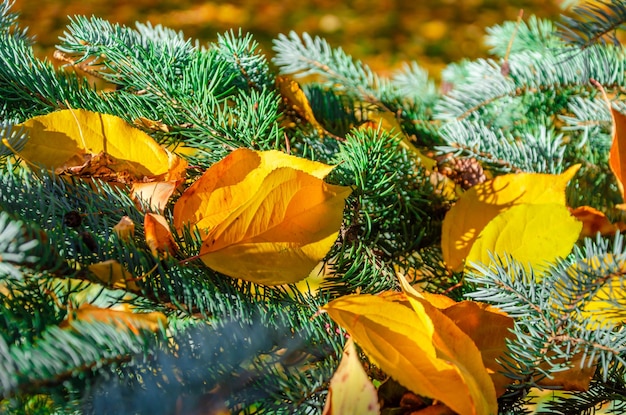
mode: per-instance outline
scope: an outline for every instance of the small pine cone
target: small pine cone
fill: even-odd
[[[477,184],[484,182],[486,178],[484,171],[480,163],[474,158],[456,158],[451,154],[447,154],[437,158],[438,163],[437,168],[440,173],[446,176],[462,187],[464,189],[468,189]]]
[[[458,172],[456,182],[461,185],[463,189],[468,189],[479,183],[483,183],[486,179],[482,165],[474,158],[470,158],[466,159],[459,159],[455,160],[455,170]]]

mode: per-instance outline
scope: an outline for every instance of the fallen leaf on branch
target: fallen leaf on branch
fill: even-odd
[[[112,115],[97,113],[79,109],[59,111],[29,119],[20,125],[28,134],[28,139],[22,149],[16,154],[30,165],[61,174],[68,174],[101,179],[109,182],[127,183],[181,179],[185,175],[187,164],[184,160],[166,150],[145,133],[133,127],[120,118]]]
[[[276,79],[276,84],[284,103],[288,110],[294,111],[300,117],[313,126],[320,135],[324,135],[326,131],[320,123],[316,119],[314,113],[304,92],[296,81],[286,76],[278,76]]]
[[[474,243],[485,226],[500,213],[517,205],[524,204],[557,204],[565,206],[565,188],[581,166],[576,164],[560,175],[532,173],[506,174],[476,185],[464,193],[446,215],[442,227],[442,253],[445,262],[450,269],[460,271]]]
[[[150,213],[144,215],[144,229],[146,241],[152,253],[155,257],[162,254],[167,255],[175,253],[178,250],[176,244],[166,219],[161,215]]]
[[[570,253],[579,237],[583,224],[571,215],[569,211],[565,206],[558,204],[521,204],[504,211],[494,218],[483,228],[467,256],[467,265],[471,267],[473,263],[492,264],[492,259],[491,255],[501,257],[508,255],[521,263],[528,271],[532,270],[539,277],[544,270],[559,258],[564,258]]]
[[[446,315],[423,299],[417,299],[405,294],[395,294],[391,296],[359,295],[348,295],[335,300],[323,307],[333,320],[346,329],[355,341],[375,364],[405,387],[418,394],[439,401],[461,415],[484,415],[497,413],[498,408],[495,387],[483,363],[481,353],[471,338]]]
[[[78,321],[98,321],[112,324],[121,329],[127,329],[138,335],[139,330],[148,330],[154,332],[158,331],[162,327],[167,327],[167,319],[165,315],[159,312],[139,313],[133,313],[128,305],[122,309],[117,309],[103,308],[85,303],[69,314],[67,319],[60,323],[60,327],[65,328],[73,328],[73,322]]]
[[[89,265],[88,270],[100,280],[104,284],[111,287],[121,289],[127,289],[133,291],[140,291],[140,289],[133,280],[133,276],[118,262],[114,260],[105,261]]]
[[[323,411],[323,415],[378,415],[380,410],[377,391],[365,371],[360,360],[352,339],[348,339],[346,343],[340,364],[331,379],[328,393]]]
[[[610,220],[600,211],[589,206],[582,206],[571,210],[570,211],[571,215],[582,222],[583,226],[580,235],[581,238],[588,237],[595,237],[598,232],[602,235],[611,235],[616,233],[618,229],[618,226],[610,222]]]
[[[168,181],[164,181],[145,183],[134,183],[131,187],[131,198],[137,205],[139,210],[144,210],[142,205],[147,204],[150,209],[163,213],[166,206],[170,198],[176,189],[182,182],[182,180],[170,180]]]
[[[185,226],[196,227],[205,232],[223,221],[237,207],[242,205],[254,197],[254,193],[266,176],[275,169],[281,167],[286,167],[305,172],[315,177],[322,179],[335,167],[293,156],[277,151],[267,151],[259,152],[240,147],[226,157],[213,165],[195,182],[185,190],[174,206],[174,226],[180,232]]]
[[[174,224],[179,231],[185,226],[197,226],[204,235],[200,258],[211,268],[226,275],[265,285],[276,285],[296,282],[307,277],[335,242],[342,222],[345,200],[351,192],[351,188],[327,184],[322,180],[334,167],[274,151],[258,152],[245,149],[239,149],[209,168],[201,178],[184,192],[174,206]]]
[[[133,221],[127,216],[123,216],[117,224],[113,228],[113,232],[122,240],[127,240],[131,239],[134,235],[135,229],[135,225]]]
[[[618,188],[622,197],[622,201],[625,201],[624,196],[624,181],[626,178],[626,116],[609,104],[613,125],[612,144],[609,155],[609,165],[616,178]]]

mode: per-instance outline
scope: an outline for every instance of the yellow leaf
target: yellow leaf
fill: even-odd
[[[175,253],[177,249],[174,239],[166,219],[162,215],[147,213],[144,217],[144,229],[146,241],[151,250],[153,255],[157,256],[162,253],[166,254]]]
[[[276,79],[276,83],[279,91],[287,108],[295,112],[315,128],[322,136],[325,132],[325,130],[318,122],[315,118],[315,115],[305,94],[302,90],[297,82],[290,78],[285,76],[278,76]]]
[[[626,274],[626,263],[611,253],[583,259],[568,268],[568,275],[572,281],[583,281],[591,275],[606,275],[606,281],[595,293],[592,298],[584,302],[579,314],[583,318],[589,318],[591,322],[586,326],[590,330],[612,327],[623,324],[626,319],[626,313],[623,306],[626,298],[626,284],[622,276]],[[558,290],[567,290],[567,286],[561,286]]]
[[[346,187],[330,185],[307,173],[288,167],[282,167],[271,171],[255,187],[247,188],[248,200],[236,208],[208,233],[200,251],[201,259],[211,268],[232,277],[266,285],[277,285],[295,282],[305,278],[326,254],[336,240],[342,222],[345,200],[352,190]]]
[[[626,116],[611,106],[610,107],[613,123],[613,131],[612,144],[609,155],[609,165],[617,180],[617,185],[624,202],[624,179],[626,179]]]
[[[167,318],[162,312],[135,313],[129,310],[116,310],[108,308],[103,308],[87,304],[83,304],[77,309],[68,314],[68,319],[61,322],[60,327],[66,328],[73,327],[73,322],[78,321],[97,321],[110,323],[119,328],[130,330],[136,334],[141,330],[147,330],[155,332],[162,327],[167,327]]]
[[[503,312],[484,303],[469,301],[463,301],[458,303],[446,296],[424,292],[417,292],[401,274],[399,276],[400,285],[404,293],[414,301],[425,301],[439,309],[448,317],[465,333],[470,337],[481,353],[483,363],[492,379],[496,390],[496,397],[504,393],[511,380],[499,372],[503,370],[497,360],[505,355],[507,348],[505,339],[513,337],[511,331],[515,321]]]
[[[211,229],[224,220],[233,210],[246,203],[253,198],[256,190],[267,175],[274,170],[280,167],[287,167],[308,173],[313,176],[322,179],[335,167],[293,156],[275,150],[260,152],[241,148],[234,151],[220,161],[211,166],[194,184],[187,188],[174,206],[174,226],[180,232],[184,226],[196,226],[201,230]]]
[[[134,235],[135,229],[135,225],[133,221],[127,216],[123,216],[117,224],[113,228],[113,232],[122,240],[127,240],[131,239]]]
[[[87,269],[105,284],[114,288],[124,289],[128,289],[132,291],[139,291],[140,289],[133,280],[132,275],[127,271],[124,268],[120,263],[114,260],[107,260],[105,261],[89,265]]]
[[[486,304],[472,301],[462,301],[441,311],[448,317],[464,332],[474,341],[481,354],[483,363],[487,370],[496,389],[496,396],[502,395],[513,380],[501,373],[503,369],[497,360],[504,358],[507,350],[506,338],[515,338],[511,330],[514,325],[514,320],[498,310]]]
[[[341,361],[331,380],[325,405],[323,411],[323,415],[375,415],[379,414],[380,408],[377,391],[370,380],[362,366],[352,339],[348,339],[346,343]]]
[[[133,183],[131,187],[131,198],[141,210],[141,203],[147,203],[151,209],[164,213],[163,212],[170,198],[176,189],[182,182],[182,180],[168,180],[170,181],[165,181],[142,183]]]
[[[468,266],[474,263],[491,264],[490,253],[502,257],[508,254],[521,263],[527,270],[531,269],[538,275],[557,259],[566,257],[571,251],[579,237],[582,227],[582,223],[571,216],[567,208],[559,204],[545,204],[537,205],[525,204],[515,206],[501,213],[492,220],[484,228],[473,245],[467,257]]]
[[[76,109],[59,111],[29,119],[20,125],[28,132],[28,139],[24,147],[17,155],[32,165],[59,173],[76,173],[80,175],[100,178],[109,181],[125,182],[178,179],[184,176],[186,168],[186,162],[163,148],[148,135],[130,125],[120,118],[115,116]]]
[[[464,193],[446,215],[442,227],[442,253],[447,266],[456,271],[462,270],[464,262],[482,229],[495,217],[502,212],[514,206],[521,204],[556,204],[565,205],[565,191],[567,184],[581,166],[576,164],[560,175],[529,173],[512,174],[504,175],[474,186]]]
[[[494,386],[482,362],[482,357],[474,342],[445,315],[426,301],[400,294],[389,296],[359,295],[345,296],[331,302],[323,307],[334,321],[346,329],[372,361],[402,385],[416,393],[439,401],[461,415],[484,415],[497,413],[498,408]],[[407,299],[412,307],[407,307]]]

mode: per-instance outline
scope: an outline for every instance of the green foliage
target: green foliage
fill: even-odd
[[[455,196],[446,195],[437,184],[445,171],[442,160],[451,160],[452,178],[468,173],[467,163],[481,166],[477,179],[509,172],[557,173],[578,162],[584,165],[568,190],[569,206],[591,205],[619,218],[614,205],[621,202],[606,160],[611,141],[610,111],[589,80],[594,78],[619,102],[626,87],[626,53],[610,34],[625,21],[625,5],[620,0],[598,6],[583,5],[559,25],[532,17],[523,23],[507,22],[487,30],[492,57],[448,65],[439,90],[416,61],[386,78],[322,39],[293,33],[277,37],[271,64],[250,35],[232,31],[219,36],[217,43],[202,46],[167,28],[142,23],[131,29],[96,18],[73,17],[58,47],[59,56],[75,70],[59,69],[33,55],[33,39],[21,28],[8,0],[0,4],[0,227],[0,411],[10,413],[197,413],[226,408],[244,414],[322,413],[329,380],[339,361],[345,337],[327,316],[315,314],[321,306],[340,295],[357,292],[374,293],[398,288],[397,271],[413,275],[415,283],[458,300],[467,296],[492,303],[517,319],[504,369],[515,382],[501,399],[501,413],[524,413],[525,395],[540,379],[566,369],[576,355],[597,368],[589,390],[558,398],[549,404],[552,413],[588,413],[597,404],[614,400],[613,413],[622,413],[626,397],[624,327],[592,328],[580,311],[607,281],[622,277],[626,251],[622,236],[584,241],[574,253],[546,272],[542,279],[505,257],[495,269],[479,268],[468,276],[447,270],[440,251],[441,223]],[[68,108],[81,108],[120,116],[131,123],[144,118],[164,125],[164,129],[136,123],[161,144],[189,151],[189,182],[236,148],[277,149],[337,165],[328,181],[352,187],[338,239],[324,260],[327,275],[317,295],[296,286],[262,287],[225,277],[194,258],[202,241],[193,228],[175,236],[180,251],[168,258],[155,258],[144,238],[143,214],[123,189],[97,180],[86,182],[17,168],[15,158],[28,138],[17,125],[30,117]],[[169,328],[152,331],[91,321],[68,322],[75,308],[86,303],[107,307],[130,305],[137,310],[162,312],[167,318]],[[275,83],[279,74],[307,78],[303,88],[320,128],[291,108]],[[89,270],[90,265],[113,259],[136,277],[137,290],[125,290],[102,283]],[[138,226],[134,240],[123,240],[112,229],[126,215]],[[607,259],[602,267],[584,267],[588,258]],[[609,303],[623,311],[625,300],[616,294]]]

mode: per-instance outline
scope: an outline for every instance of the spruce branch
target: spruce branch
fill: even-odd
[[[621,46],[616,33],[626,22],[626,3],[622,0],[603,0],[596,2],[589,2],[578,5],[573,8],[573,17],[562,15],[562,21],[557,23],[559,28],[558,35],[565,41],[577,46],[579,49],[583,50],[597,44],[603,45],[608,44],[612,44],[616,46]]]

